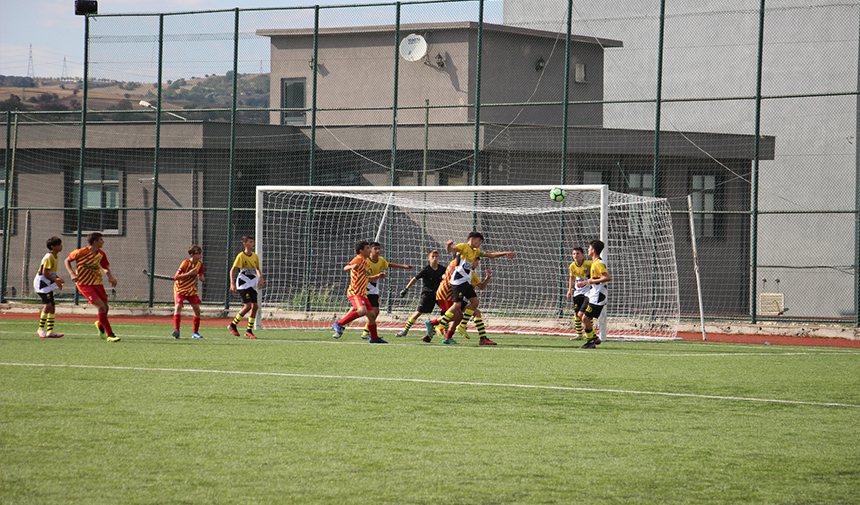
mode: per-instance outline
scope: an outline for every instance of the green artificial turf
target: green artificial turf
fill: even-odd
[[[497,347],[479,347],[475,338],[454,346],[420,342],[421,331],[402,339],[383,333],[391,345],[372,345],[360,340],[355,330],[334,341],[330,331],[259,331],[259,341],[233,337],[223,328],[202,327],[203,339],[173,339],[165,325],[115,324],[122,341],[109,344],[97,337],[91,325],[58,321],[62,339],[37,339],[33,321],[1,321],[0,331],[0,504],[102,503],[145,504],[297,504],[732,503],[855,503],[860,493],[860,351],[852,349],[689,343],[605,343],[595,350],[576,350],[579,343],[556,337],[493,336]]]

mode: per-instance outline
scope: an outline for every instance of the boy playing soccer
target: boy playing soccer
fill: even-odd
[[[101,249],[105,242],[103,234],[96,232],[88,234],[87,241],[90,246],[78,249],[69,254],[64,263],[72,281],[76,283],[77,289],[98,311],[98,320],[95,324],[101,337],[109,342],[117,342],[121,339],[114,334],[108,319],[109,308],[107,295],[103,283],[102,271],[106,274],[109,281],[114,288],[119,282],[112,275],[109,262],[105,254]],[[71,262],[76,261],[76,269],[72,268]]]
[[[353,307],[351,311],[339,321],[331,325],[335,332],[332,337],[338,338],[342,336],[345,325],[360,317],[366,316],[368,321],[369,343],[388,343],[377,335],[376,315],[371,308],[370,301],[367,296],[367,283],[386,277],[386,272],[381,272],[374,275],[369,274],[371,269],[367,260],[370,256],[371,252],[370,244],[366,241],[360,241],[355,245],[356,257],[344,266],[343,270],[350,272],[350,284],[347,291],[347,296]]]
[[[445,273],[445,269],[441,268],[438,263],[439,257],[439,252],[434,249],[428,252],[428,264],[417,274],[410,280],[404,289],[400,291],[399,296],[404,297],[407,295],[409,288],[413,286],[419,279],[423,279],[423,286],[416,312],[408,319],[404,330],[396,334],[397,338],[406,336],[411,328],[422,314],[431,313],[436,305],[436,292],[440,284]]]
[[[578,313],[583,322],[586,334],[586,343],[579,348],[588,349],[596,348],[602,341],[593,331],[593,320],[598,318],[607,300],[607,291],[605,283],[612,280],[600,256],[605,244],[596,238],[589,242],[588,254],[592,261],[589,278],[575,283],[578,288],[590,286],[587,306]]]
[[[56,275],[58,264],[58,253],[63,250],[62,240],[57,237],[51,237],[46,242],[47,247],[50,252],[43,257],[37,274],[34,279],[34,287],[45,305],[41,313],[37,335],[41,338],[59,338],[65,335],[53,332],[55,318],[55,306],[54,293],[55,289],[62,289],[65,281]]]
[[[381,250],[381,244],[377,242],[370,242],[371,251],[370,255],[367,259],[370,269],[369,275],[374,276],[390,268],[413,269],[413,265],[405,265],[389,262],[385,258],[380,256]],[[380,311],[379,306],[380,290],[378,282],[374,280],[369,282],[367,288],[367,297],[371,305],[371,309],[377,318]],[[369,337],[369,322],[364,328],[361,337],[365,339]]]
[[[257,288],[263,288],[264,284],[258,255],[254,252],[255,244],[254,238],[244,235],[241,240],[245,250],[238,254],[230,271],[231,293],[239,292],[244,305],[228,326],[228,328],[234,336],[240,336],[236,325],[241,321],[246,314],[250,312],[248,319],[248,325],[244,335],[248,338],[254,339],[258,338],[252,333],[258,308],[258,299]]]
[[[576,336],[569,340],[581,340],[583,337],[583,324],[579,312],[584,310],[588,299],[589,287],[575,287],[576,283],[587,280],[590,276],[592,261],[589,259],[585,260],[585,255],[581,247],[574,247],[572,253],[574,261],[569,266],[569,288],[566,294],[568,300],[573,294],[574,308],[574,317]]]
[[[447,312],[453,313],[455,319],[462,319],[456,328],[464,338],[469,339],[466,329],[467,320],[463,320],[461,307],[465,302],[456,303],[452,286],[450,282],[450,277],[456,267],[457,258],[449,264],[436,295],[437,302],[442,310],[443,317],[425,321],[428,334],[422,340],[430,342],[434,331],[438,335],[443,337],[443,344],[458,344],[451,337],[445,338],[444,332],[446,328],[442,323]],[[472,286],[484,290],[492,276],[492,272],[488,268],[485,272],[485,278],[482,282],[475,272],[481,259],[476,258],[474,263],[470,282]],[[473,315],[479,334],[481,345],[496,345],[492,343],[484,343],[484,340],[491,342],[486,336],[485,328],[480,311],[476,309]]]
[[[452,338],[456,327],[462,318],[469,320],[478,308],[479,300],[471,283],[471,272],[476,258],[495,258],[505,256],[513,259],[514,253],[510,251],[490,253],[486,253],[479,248],[485,239],[480,232],[474,231],[468,234],[467,242],[454,245],[452,240],[447,240],[446,249],[449,253],[458,253],[457,263],[451,278],[455,299],[455,304],[468,300],[462,314],[456,314],[448,310],[440,323],[444,325],[449,325],[446,335],[446,339]],[[481,336],[479,345],[497,345],[485,336]],[[482,329],[478,327],[480,335]]]
[[[180,336],[181,313],[185,300],[191,305],[194,314],[192,338],[202,338],[198,331],[200,324],[200,305],[201,301],[198,295],[196,281],[205,282],[201,247],[197,245],[191,245],[188,251],[189,258],[182,262],[174,277],[174,294],[175,302],[174,321],[175,329],[171,335],[178,340]]]

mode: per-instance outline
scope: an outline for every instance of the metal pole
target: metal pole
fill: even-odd
[[[480,154],[480,120],[481,98],[482,62],[482,41],[484,13],[484,0],[479,0],[479,16],[476,49],[476,73],[475,96],[475,114],[474,151],[473,170],[472,185],[478,185],[478,178]]]
[[[429,140],[429,106],[430,100],[425,98],[425,111],[424,134],[423,168],[423,173],[421,185],[426,187],[427,183],[427,166],[428,162]]]
[[[235,238],[233,234],[233,186],[235,181],[236,141],[238,69],[239,35],[239,8],[235,8],[234,12],[233,69],[231,111],[231,129],[229,153],[229,179],[228,202],[228,224],[226,238],[225,258],[227,275],[225,279],[225,309],[229,309],[230,297],[230,279],[229,272],[232,266],[232,259],[230,254],[232,243]]]
[[[399,54],[398,49],[400,33],[401,11],[401,2],[396,2],[396,19],[394,35],[394,78],[392,114],[392,140],[391,155],[390,186],[396,185],[395,169],[396,165],[397,135],[398,119],[397,117],[398,109],[398,95],[399,73]]]
[[[164,14],[159,14],[159,23],[158,52],[157,87],[157,94],[155,128],[154,155],[153,180],[152,221],[149,261],[149,272],[155,272],[155,263],[157,228],[159,181],[160,143],[161,111],[162,103],[163,55],[164,21]],[[149,275],[149,294],[148,307],[154,306],[154,275]]]
[[[2,280],[0,286],[0,302],[5,303],[6,299],[5,297],[6,293],[8,272],[7,268],[9,255],[9,239],[11,234],[8,228],[10,221],[11,212],[10,207],[10,189],[12,162],[11,138],[12,130],[11,124],[12,120],[12,111],[6,111],[6,140],[4,176],[5,181],[3,198],[4,206],[2,216],[4,238],[3,242],[2,271]]]
[[[702,332],[702,341],[706,340],[706,335],[704,318],[703,303],[701,287],[701,282],[698,261],[697,246],[695,233],[694,220],[691,195],[687,195],[688,210],[689,216],[690,232],[692,247],[693,260],[697,284],[697,290],[700,315],[700,321]]]
[[[658,49],[657,75],[656,92],[655,132],[654,155],[654,163],[652,176],[653,196],[658,198],[659,194],[659,170],[661,117],[662,95],[663,60],[664,46],[665,12],[665,0],[661,0]]]
[[[230,277],[229,272],[232,268],[233,260],[230,253],[235,239],[233,227],[233,199],[235,179],[235,130],[237,75],[238,47],[239,17],[239,11],[237,7],[234,11],[234,52],[232,93],[231,112],[231,131],[229,153],[228,182],[226,215],[225,252],[225,270],[228,274],[224,281],[224,309],[228,310],[230,306]]]
[[[855,327],[860,327],[860,52],[858,52],[857,77],[857,88],[858,92],[856,99],[855,142],[855,176],[856,180],[855,185],[855,251],[854,274],[854,301]],[[860,27],[857,32],[860,34]]]
[[[79,177],[77,218],[76,243],[76,249],[81,248],[82,242],[82,232],[84,181],[84,169],[86,162],[86,134],[88,99],[88,73],[89,61],[88,57],[89,41],[89,27],[90,15],[85,15],[85,34],[84,57],[82,96],[81,121],[81,146],[79,156]],[[78,305],[80,294],[75,288],[74,293],[74,303]]]
[[[320,7],[316,5],[314,12],[313,63],[311,117],[309,175],[308,185],[313,187],[314,183],[316,123],[318,74],[317,70],[318,58],[319,18]],[[314,197],[310,196],[308,200],[308,205],[306,225],[306,232],[305,253],[306,257],[311,257],[312,253],[312,242],[315,238],[311,233],[313,222],[313,203]],[[310,271],[311,267],[310,262],[305,262],[305,269],[304,276],[306,289],[305,304],[305,310],[310,310],[311,304],[311,275]]]
[[[756,284],[757,272],[757,246],[758,224],[759,162],[761,110],[761,100],[764,26],[765,16],[765,0],[761,0],[760,7],[759,31],[757,65],[756,98],[755,123],[754,156],[751,178],[751,197],[750,214],[751,220],[750,243],[750,276],[749,280],[750,292],[749,308],[750,312],[750,319],[752,323],[756,323],[756,306],[757,288]]]
[[[573,0],[568,0],[565,58],[563,112],[561,131],[562,140],[561,157],[561,171],[559,184],[566,184],[568,134],[570,67],[570,44],[572,25]],[[563,317],[563,311],[565,295],[564,284],[566,265],[565,254],[564,222],[565,214],[562,210],[560,214],[559,227],[559,263],[557,310],[557,314],[559,318]]]

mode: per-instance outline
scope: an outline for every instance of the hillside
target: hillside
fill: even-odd
[[[82,82],[0,76],[0,111],[12,110],[25,111],[80,111],[82,94]],[[169,81],[162,87],[162,109],[183,110],[181,116],[197,120],[229,120],[229,111],[215,112],[191,112],[196,109],[229,108],[232,100],[232,74]],[[88,117],[95,120],[140,121],[153,121],[153,114],[118,112],[132,110],[145,110],[139,103],[142,99],[153,104],[157,98],[157,89],[154,84],[116,81],[91,81],[88,92]],[[238,107],[256,108],[269,106],[269,74],[244,74],[239,76],[237,87],[239,94],[237,102]],[[241,122],[268,122],[268,112],[243,112]],[[51,119],[60,119],[69,115],[51,115]],[[119,111],[114,113],[101,111]]]

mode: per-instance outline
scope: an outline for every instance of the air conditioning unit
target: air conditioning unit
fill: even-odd
[[[763,316],[779,316],[784,314],[784,293],[760,293],[759,314]]]

